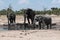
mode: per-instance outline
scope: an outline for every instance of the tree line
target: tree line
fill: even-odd
[[[32,10],[35,11],[36,14],[47,14],[52,15],[50,14],[60,15],[60,8],[56,8],[54,7],[49,10],[44,10],[40,11]],[[17,15],[25,14],[23,13],[27,10],[26,9],[22,9],[18,11],[13,11],[12,9],[8,8],[6,9],[4,9],[0,10],[0,15],[5,15],[10,12],[8,12],[9,9],[11,13],[12,12],[16,14]]]

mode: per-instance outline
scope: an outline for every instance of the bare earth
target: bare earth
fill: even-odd
[[[48,30],[43,29],[45,30],[11,30],[7,31],[9,30],[5,31],[0,31],[0,40],[60,40],[60,16],[57,16],[53,15],[55,16],[51,15],[53,21],[52,22],[52,23],[56,23],[58,25],[52,27],[54,27],[57,29],[53,30],[55,29]],[[7,20],[6,16],[1,16],[0,19],[0,25],[5,24],[7,24]],[[23,16],[19,15],[21,16],[17,16],[16,24],[17,23],[23,23],[24,22],[23,19],[24,19]],[[59,30],[58,31],[58,29],[59,29]]]

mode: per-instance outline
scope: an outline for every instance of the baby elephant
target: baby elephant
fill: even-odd
[[[41,25],[42,23],[44,28],[44,25],[47,25],[47,29],[51,29],[52,28],[51,23],[52,25],[52,21],[51,17],[47,17],[43,16],[39,18],[39,25],[41,30]]]
[[[13,13],[9,13],[8,15],[7,13],[8,23],[8,24],[13,23],[15,23],[16,15]]]
[[[36,16],[38,17],[35,17],[34,22],[35,20],[34,24],[37,20],[39,24],[39,29],[41,29],[42,28],[42,24],[44,29],[45,24],[47,27],[47,29],[51,29],[52,28],[51,23],[52,25],[52,21],[51,17],[40,16]]]

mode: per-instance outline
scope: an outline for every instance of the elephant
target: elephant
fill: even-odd
[[[41,27],[41,24],[39,24],[41,22],[42,23],[40,19],[38,19],[42,17],[39,15],[35,15],[33,23],[35,29],[37,26],[38,25],[38,27]],[[37,23],[38,21],[38,24],[35,24]]]
[[[41,22],[42,22],[44,26],[44,24],[47,25],[47,29],[51,28],[50,29],[52,28],[52,21],[51,17],[41,17],[40,20],[43,20],[40,22],[39,20],[39,24],[41,24]]]
[[[7,13],[8,24],[13,23],[15,23],[16,19],[16,15],[13,13],[9,13],[8,15]]]
[[[28,15],[26,17],[28,21],[29,25],[30,24],[30,20],[28,19],[32,19],[31,20],[32,25],[34,20],[35,14],[35,13],[32,9],[28,8],[26,11],[26,15]]]
[[[51,29],[52,28],[51,24],[52,26],[52,21],[51,17],[40,16],[36,16],[34,19],[34,23],[35,27],[37,26],[35,25],[36,21],[38,21],[39,27],[40,30],[42,26],[43,23],[43,29],[46,24],[48,30],[50,28]]]

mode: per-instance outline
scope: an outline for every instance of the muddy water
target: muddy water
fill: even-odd
[[[8,29],[9,28],[4,28],[0,27],[0,31],[7,31]]]
[[[31,30],[33,30],[28,27],[26,27],[26,29],[24,29],[24,27],[23,26],[19,26],[13,27],[11,26],[12,29],[9,30]],[[0,27],[0,31],[8,31],[8,26],[5,26],[1,25]],[[53,27],[52,25],[52,30],[60,30],[60,25],[54,25]],[[47,27],[45,25],[44,29],[40,29],[43,30],[47,30]],[[34,30],[35,30],[35,29],[34,28]]]

